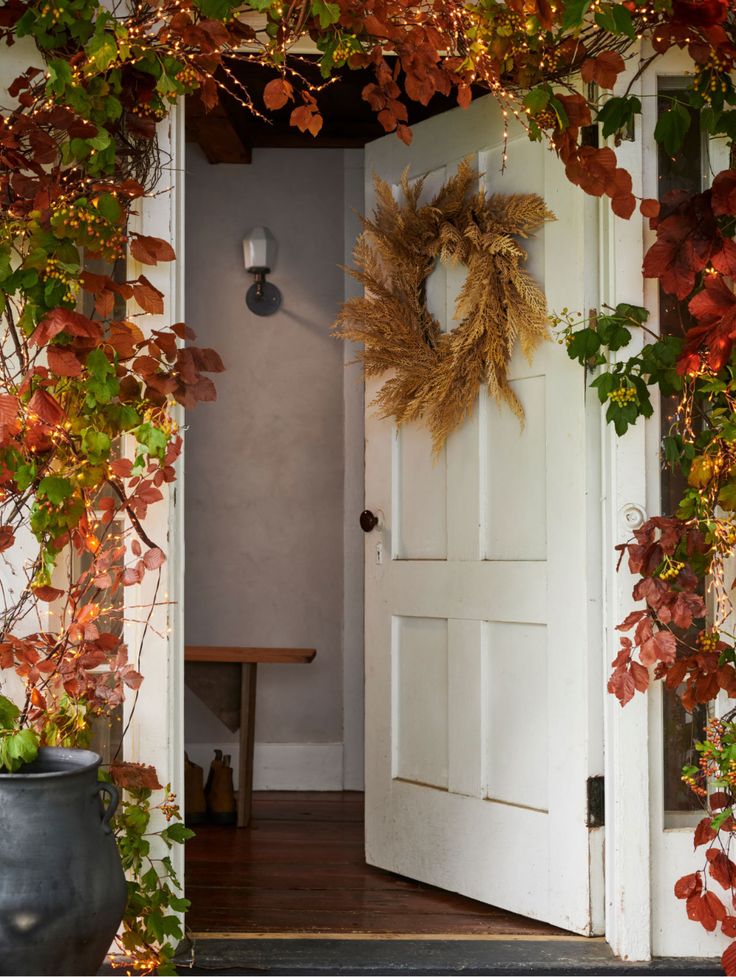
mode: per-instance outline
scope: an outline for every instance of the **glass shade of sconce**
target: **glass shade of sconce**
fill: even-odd
[[[246,304],[253,313],[260,316],[269,316],[279,309],[282,299],[279,289],[266,280],[266,275],[270,273],[275,263],[277,251],[276,239],[267,227],[259,226],[250,230],[243,240],[243,247],[245,270],[256,277],[246,294]]]

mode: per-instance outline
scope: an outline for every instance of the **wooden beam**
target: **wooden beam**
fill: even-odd
[[[273,664],[278,663],[289,664],[310,663],[315,657],[317,653],[315,649],[283,648],[220,647],[216,646],[198,646],[186,645],[185,650],[185,662],[228,662],[258,664]]]
[[[232,164],[250,164],[252,160],[251,149],[243,143],[222,106],[218,105],[209,113],[205,111],[199,99],[191,96],[186,99],[186,133],[189,140],[197,142],[211,164],[227,163]]]

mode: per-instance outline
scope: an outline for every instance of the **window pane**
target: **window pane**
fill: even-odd
[[[663,686],[663,755],[665,827],[687,826],[693,816],[699,817],[702,813],[698,798],[680,781],[682,768],[685,764],[697,764],[698,756],[694,749],[694,741],[703,738],[707,712],[705,706],[698,706],[691,716],[683,707],[677,694]],[[703,181],[703,138],[697,113],[691,109],[692,121],[682,149],[674,159],[658,146],[658,190],[660,199],[673,190],[701,191]],[[660,290],[659,299],[660,334],[680,336],[690,323],[686,304]],[[660,483],[661,512],[666,515],[674,513],[687,484],[683,476],[663,466]],[[678,398],[660,398],[661,436],[667,435],[674,419]],[[671,109],[673,99],[683,98],[684,91],[662,86],[660,90],[658,113]]]

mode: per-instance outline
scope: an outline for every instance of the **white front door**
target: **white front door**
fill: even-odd
[[[586,408],[585,377],[557,343],[548,343],[529,365],[519,353],[513,360],[509,377],[527,415],[523,431],[513,413],[482,395],[476,411],[450,438],[438,461],[432,460],[430,438],[420,424],[398,428],[366,408],[366,507],[380,515],[380,526],[366,537],[366,854],[371,864],[586,935],[603,931],[602,830],[587,826],[587,780],[602,773],[602,708],[598,459],[597,454],[598,407]],[[366,146],[366,208],[372,211],[374,173],[395,186],[408,165],[411,177],[427,174],[426,192],[432,195],[463,157],[473,157],[490,191],[541,193],[559,218],[532,241],[530,268],[545,289],[550,309],[585,309],[585,280],[596,256],[585,248],[596,235],[586,224],[584,195],[566,183],[559,161],[520,132],[512,133],[506,174],[500,175],[504,122],[493,100],[486,98],[416,125],[410,149],[390,135]],[[463,271],[438,269],[428,283],[429,306],[448,329]],[[366,397],[369,404],[378,387],[370,385]]]

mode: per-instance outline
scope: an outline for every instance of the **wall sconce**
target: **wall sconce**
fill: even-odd
[[[277,249],[276,240],[268,228],[260,226],[252,229],[243,240],[244,263],[246,271],[255,276],[255,281],[246,294],[246,304],[253,313],[260,316],[268,316],[277,311],[281,304],[281,294],[278,288],[266,280],[266,276],[271,270],[275,262]]]

